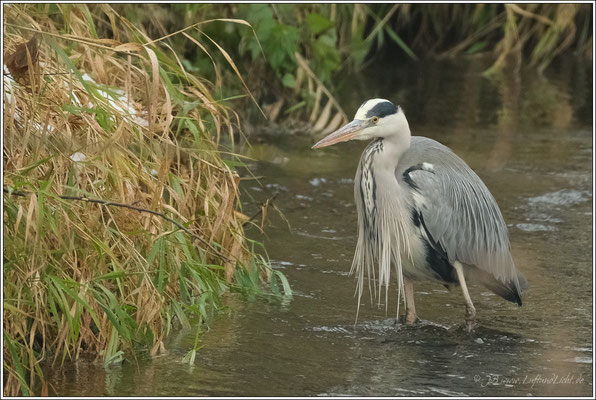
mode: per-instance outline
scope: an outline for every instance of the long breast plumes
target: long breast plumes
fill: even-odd
[[[406,204],[401,204],[405,199],[395,195],[395,190],[400,190],[392,172],[388,173],[381,169],[375,170],[375,158],[383,149],[383,140],[375,140],[363,152],[355,181],[355,200],[359,216],[358,225],[358,240],[351,270],[357,279],[358,311],[366,275],[372,302],[372,292],[378,293],[378,302],[381,303],[382,289],[385,288],[385,303],[387,308],[391,266],[392,261],[395,267],[398,285],[398,300],[403,292],[402,256],[410,257],[410,250],[405,223],[408,219]],[[374,264],[378,264],[378,291],[377,290],[377,275]],[[399,300],[397,312],[399,315]]]

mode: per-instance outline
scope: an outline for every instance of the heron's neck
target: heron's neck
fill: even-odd
[[[411,140],[411,135],[408,130],[407,134],[402,134],[390,136],[382,139],[382,150],[375,156],[375,164],[380,167],[380,171],[387,171],[393,174],[396,166],[405,152],[409,151]]]

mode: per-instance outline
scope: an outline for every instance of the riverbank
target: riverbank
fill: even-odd
[[[248,219],[241,211],[238,188],[239,178],[234,168],[243,164],[241,159],[218,144],[222,135],[232,135],[235,112],[214,97],[212,84],[199,74],[189,74],[179,62],[179,55],[151,39],[107,5],[87,6],[73,5],[5,5],[3,41],[5,52],[3,148],[4,152],[4,256],[3,260],[4,328],[4,395],[43,395],[49,392],[40,363],[50,361],[56,366],[85,354],[107,365],[117,364],[141,351],[156,355],[165,351],[164,340],[176,327],[192,328],[199,332],[221,306],[221,295],[231,290],[261,292],[268,281],[274,293],[289,292],[282,275],[270,269],[268,261],[254,251],[259,244],[246,239],[243,228]],[[190,347],[186,362],[193,362],[197,347]],[[97,33],[110,29],[110,36]]]

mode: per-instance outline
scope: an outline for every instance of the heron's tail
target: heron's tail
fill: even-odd
[[[490,274],[482,270],[475,268],[474,270],[474,274],[481,282],[484,286],[504,299],[522,306],[522,294],[528,287],[528,281],[522,273],[518,271],[516,278],[504,282],[494,277]]]

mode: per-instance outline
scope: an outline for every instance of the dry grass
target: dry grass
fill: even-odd
[[[512,55],[520,57],[524,54],[528,56],[527,65],[543,71],[555,58],[570,50],[576,53],[591,58],[591,35],[589,31],[591,24],[591,6],[587,4],[464,4],[422,5],[400,4],[398,13],[397,24],[413,34],[413,39],[408,43],[418,51],[434,53],[440,57],[451,57],[463,54],[472,54],[483,51],[493,52],[496,61],[487,73],[493,73],[503,68],[506,58]]]
[[[575,45],[577,53],[584,52],[587,38],[584,32],[578,32],[577,16],[589,14],[589,4],[505,4],[505,23],[503,28],[504,34],[502,39],[495,47],[497,59],[489,73],[502,68],[506,58],[512,54],[521,54],[525,47],[531,49],[530,54],[529,65],[533,66],[542,71],[550,64],[553,59]]]
[[[40,363],[44,361],[58,362],[78,357],[83,352],[97,355],[106,364],[120,361],[127,352],[147,347],[153,355],[163,350],[163,340],[175,321],[188,328],[193,317],[201,323],[219,305],[219,298],[226,289],[246,281],[246,276],[262,276],[269,269],[248,245],[241,224],[246,220],[238,210],[238,176],[224,161],[217,145],[222,134],[231,135],[237,120],[233,111],[214,100],[212,83],[185,71],[178,56],[158,40],[152,40],[107,5],[4,5],[4,55],[17,55],[10,76],[4,75],[4,270],[4,395],[48,394]],[[124,208],[64,199],[68,196],[107,200],[159,212],[184,225],[192,236],[160,216]],[[37,32],[39,39],[34,53],[26,44]]]

